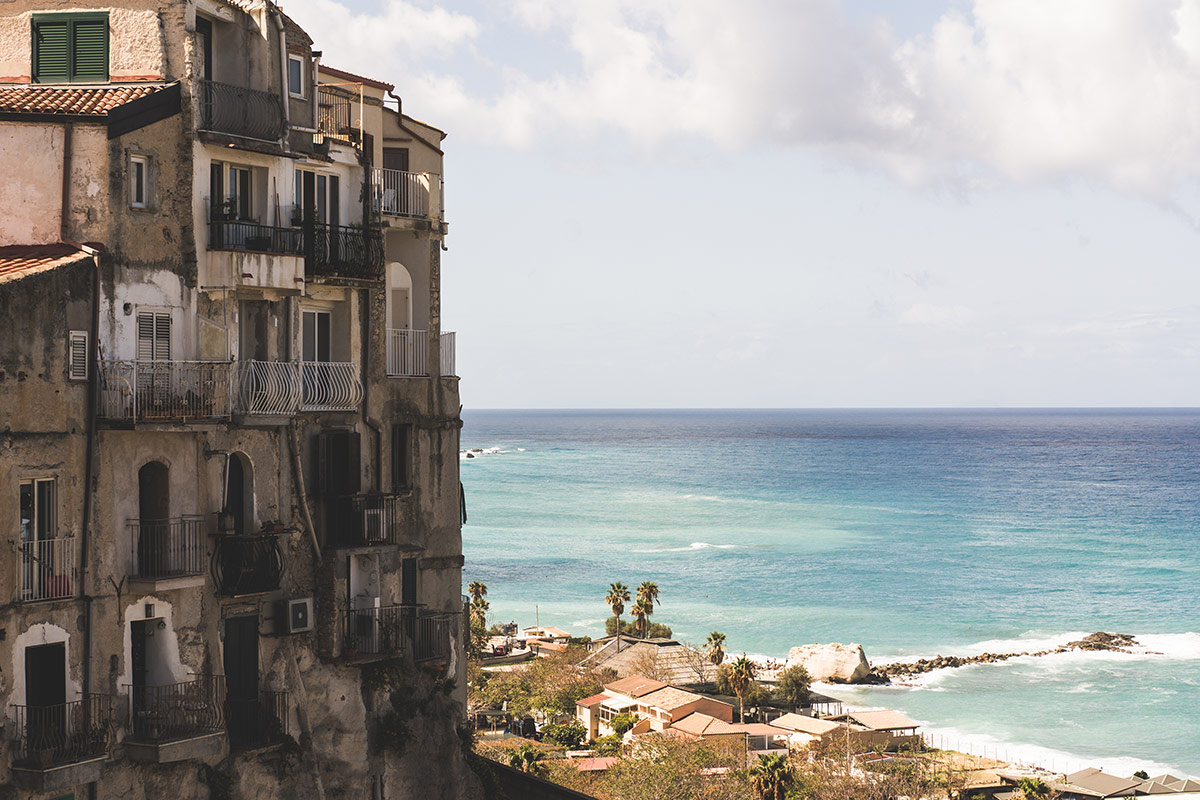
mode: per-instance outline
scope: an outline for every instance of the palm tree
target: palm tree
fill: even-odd
[[[739,720],[744,723],[744,700],[754,680],[755,674],[755,666],[744,654],[729,665],[728,678],[731,687],[739,700]]]
[[[486,618],[487,612],[490,607],[490,603],[481,597],[472,601],[471,606],[471,615],[482,624],[486,625]]]
[[[762,800],[785,800],[788,789],[792,782],[792,775],[790,767],[785,757],[779,754],[760,755],[757,763],[750,770],[751,785]]]
[[[617,651],[619,652],[620,648],[621,626],[620,618],[625,609],[625,604],[631,600],[631,596],[628,587],[622,583],[618,582],[610,585],[610,588],[605,598],[605,602],[609,605],[617,621],[616,630]]]
[[[629,611],[636,619],[635,627],[641,637],[646,638],[649,625],[648,616],[653,613],[652,605],[643,598],[639,596],[636,602]]]
[[[709,635],[704,645],[705,651],[710,662],[715,666],[720,666],[723,662],[725,658],[724,644],[726,640],[726,634],[716,631],[712,631]]]
[[[477,602],[483,599],[488,594],[487,585],[479,581],[473,581],[468,586],[468,593],[472,599],[472,600]]]

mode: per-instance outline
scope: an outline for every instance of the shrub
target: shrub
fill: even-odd
[[[639,718],[636,713],[626,712],[617,715],[612,719],[610,724],[615,734],[619,736],[623,736],[628,731],[638,722]]]
[[[581,723],[573,720],[560,724],[546,724],[541,731],[544,740],[569,749],[575,749],[583,742],[588,732]]]

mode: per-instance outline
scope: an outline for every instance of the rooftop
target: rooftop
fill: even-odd
[[[669,711],[703,699],[703,696],[683,690],[668,686],[639,697],[639,702],[653,708]]]
[[[81,88],[75,87],[24,86],[10,88],[0,88],[0,113],[38,114],[104,117],[114,108],[158,92],[161,87],[153,85],[128,85],[130,86]]]
[[[638,675],[633,675],[608,684],[604,688],[612,692],[622,694],[635,699],[667,687],[668,684]]]
[[[73,245],[60,243],[41,245],[23,245],[0,247],[0,283],[16,280],[88,258],[87,254]]]
[[[589,707],[600,703],[611,698],[608,694],[602,692],[577,701],[577,705],[585,707]]]
[[[888,731],[918,728],[920,724],[893,710],[874,710],[872,711],[857,711],[848,713],[842,716],[872,731]]]
[[[360,83],[390,92],[395,90],[395,85],[335,68],[322,64],[320,68],[320,77],[329,76],[353,83]]]
[[[771,721],[771,725],[791,731],[804,733],[816,736],[822,736],[841,727],[838,723],[813,717],[793,713],[789,713]]]
[[[1088,768],[1065,776],[1064,781],[1068,790],[1075,792],[1103,798],[1107,797],[1133,795],[1133,789],[1141,785],[1141,779],[1123,778],[1107,774],[1095,768]]]

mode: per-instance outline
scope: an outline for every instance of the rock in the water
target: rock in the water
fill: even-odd
[[[787,660],[787,666],[801,665],[806,669],[814,681],[823,681],[837,683],[856,683],[866,680],[872,673],[861,644],[832,644],[813,644],[790,648]]]

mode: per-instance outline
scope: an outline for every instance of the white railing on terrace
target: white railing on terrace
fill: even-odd
[[[302,393],[300,371],[296,363],[288,362],[273,362],[249,360],[239,362],[237,372],[238,412],[249,415],[289,416],[295,414],[299,407]]]
[[[389,329],[387,341],[387,375],[395,377],[425,377],[429,375],[428,364],[428,352],[429,346],[428,331],[422,330]]]
[[[350,362],[301,362],[302,384],[301,409],[308,411],[354,411],[362,400],[363,390],[358,365]]]
[[[418,173],[387,169],[373,169],[372,174],[377,210],[383,214],[400,216],[426,218],[430,216],[430,196],[432,182],[439,179],[437,175],[430,173]]]
[[[186,421],[226,419],[231,415],[231,362],[106,360],[100,363],[100,416],[107,419],[129,421]]]
[[[75,593],[78,581],[78,568],[74,536],[65,538],[25,541],[18,544],[17,572],[16,581],[18,603],[72,597]]]
[[[455,356],[456,344],[456,334],[453,332],[442,332],[440,340],[440,375],[443,377],[456,377],[456,360]]]

